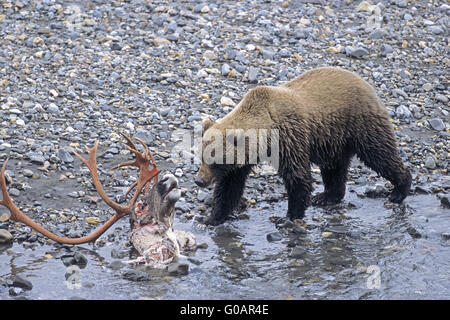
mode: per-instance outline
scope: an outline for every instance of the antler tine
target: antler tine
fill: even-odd
[[[126,144],[130,147],[136,150],[137,150],[137,148],[133,141],[132,141],[130,137],[126,136],[123,132],[119,132],[120,135],[127,140]],[[135,139],[137,139],[136,136]]]
[[[149,150],[148,146],[146,145],[144,141],[137,137],[134,138],[145,148],[145,154],[149,156],[151,160],[153,167],[156,167],[156,162],[152,154]]]
[[[110,169],[116,169],[121,167],[130,166],[135,166],[140,169],[139,180],[131,185],[125,194],[125,198],[136,186],[140,186],[139,181],[141,181],[149,171],[148,167],[151,160],[153,168],[150,172],[154,172],[154,183],[157,183],[157,175],[159,172],[156,165],[156,162],[148,147],[142,139],[135,137],[133,138],[145,148],[145,152],[138,151],[136,144],[127,136],[123,133],[119,132],[127,141],[125,144],[127,148],[136,155],[136,159],[132,161],[123,162]],[[146,185],[146,192],[148,188],[148,179],[144,185]],[[136,191],[135,195],[140,193],[140,190]]]

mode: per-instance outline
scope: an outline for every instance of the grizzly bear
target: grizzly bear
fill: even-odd
[[[202,143],[202,163],[194,181],[201,187],[206,187],[214,182],[213,205],[212,212],[205,222],[214,225],[222,223],[238,205],[244,189],[246,179],[253,166],[262,159],[258,156],[256,162],[249,162],[249,152],[254,152],[262,142],[271,146],[270,138],[265,142],[259,140],[255,143],[245,137],[245,157],[242,163],[223,162],[219,154],[219,161],[205,161],[205,151],[211,143],[218,140],[216,136],[209,134],[213,130],[224,134],[231,129],[253,130],[257,132],[261,130],[273,130],[277,133],[278,171],[284,182],[288,197],[288,208],[287,215],[291,220],[303,218],[305,210],[310,203],[320,206],[335,204],[343,199],[346,187],[347,173],[351,159],[355,155],[367,166],[392,183],[394,187],[389,198],[390,202],[399,203],[408,195],[412,179],[409,170],[404,166],[398,153],[395,135],[387,110],[376,94],[374,88],[354,73],[334,67],[324,67],[308,71],[281,86],[259,86],[251,89],[230,113],[216,122],[209,120],[204,121]],[[319,165],[325,191],[311,198],[312,187],[311,164]],[[223,158],[230,156],[236,160],[236,150],[222,150]],[[218,150],[212,148],[209,158],[214,157]],[[230,142],[228,136],[220,146],[225,149],[225,142]],[[234,149],[236,149],[236,139],[232,138]],[[269,147],[269,154],[274,151]]]

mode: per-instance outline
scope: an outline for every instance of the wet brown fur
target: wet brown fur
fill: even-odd
[[[353,156],[357,155],[366,165],[391,182],[395,186],[389,200],[399,203],[406,197],[411,183],[411,175],[404,166],[398,154],[394,131],[386,109],[370,85],[354,73],[336,68],[326,67],[308,71],[280,87],[260,86],[249,91],[238,106],[229,114],[218,122],[206,121],[204,125],[205,131],[210,128],[218,129],[222,131],[232,128],[278,129],[280,136],[280,161],[279,172],[285,183],[288,193],[288,216],[293,219],[303,217],[306,207],[310,204],[312,187],[311,163],[317,164],[320,168],[325,188],[324,192],[315,196],[311,201],[317,205],[324,205],[340,202],[344,196],[348,167]],[[246,179],[252,165],[243,166],[229,165],[207,165],[203,163],[199,171],[198,178],[216,182],[214,194],[215,205],[208,222],[214,224],[222,222],[237,205],[242,194]]]

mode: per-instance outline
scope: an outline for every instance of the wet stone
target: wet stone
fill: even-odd
[[[299,247],[295,247],[291,252],[290,257],[296,259],[302,258],[306,255],[307,251],[304,249]]]
[[[367,187],[364,193],[365,196],[369,198],[379,198],[386,197],[389,193],[387,189],[383,186],[381,185],[377,185],[375,186]]]
[[[9,292],[8,290],[10,296],[15,296],[13,297],[18,296],[25,292],[24,291],[22,288],[17,287],[13,287],[9,289]]]
[[[119,250],[115,248],[114,247],[111,251],[111,257],[115,259],[121,259],[125,258],[128,254],[128,251]]]
[[[307,234],[307,231],[305,229],[298,226],[295,226],[293,229],[293,233],[299,235],[303,235]]]
[[[189,272],[189,265],[184,263],[173,263],[169,265],[167,270],[169,274],[169,275],[176,276],[183,276],[188,274]]]
[[[150,275],[143,271],[135,270],[127,270],[123,272],[122,273],[122,277],[127,280],[137,282],[143,281],[147,281],[151,280],[151,279]]]
[[[446,195],[442,197],[440,201],[441,205],[445,208],[450,209],[450,196],[448,195]]]
[[[123,261],[117,260],[115,260],[109,264],[109,268],[111,268],[113,270],[119,270],[126,266],[127,265],[122,262]]]
[[[338,234],[346,234],[348,231],[348,227],[341,225],[337,225],[335,226],[331,226],[327,228],[326,227],[326,232],[327,231]]]
[[[66,267],[73,265],[77,265],[81,268],[87,267],[86,266],[88,262],[87,258],[82,255],[82,254],[78,252],[74,252],[76,253],[73,253],[61,256],[61,259],[63,263]]]
[[[411,237],[417,239],[422,237],[422,236],[415,228],[411,226],[412,227],[408,227],[406,231],[407,231],[409,235],[410,234]]]
[[[282,240],[282,234],[279,232],[274,232],[267,234],[267,236],[266,237],[269,242],[273,242]]]
[[[19,275],[16,275],[13,280],[12,285],[14,287],[23,288],[21,289],[28,290],[32,290],[33,286],[31,282],[28,280]]]

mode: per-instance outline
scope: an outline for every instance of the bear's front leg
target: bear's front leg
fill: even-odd
[[[232,170],[223,176],[219,177],[216,182],[213,197],[214,204],[212,212],[205,222],[206,224],[213,225],[217,225],[225,221],[232,212],[238,205],[244,190],[245,184],[248,174],[251,170],[251,166],[245,166],[245,167]]]
[[[311,194],[312,190],[312,180],[310,174],[306,174],[303,178],[293,177],[289,177],[284,179],[288,195],[288,208],[287,217],[292,220],[297,219],[302,219],[304,216],[306,208],[310,205]]]

